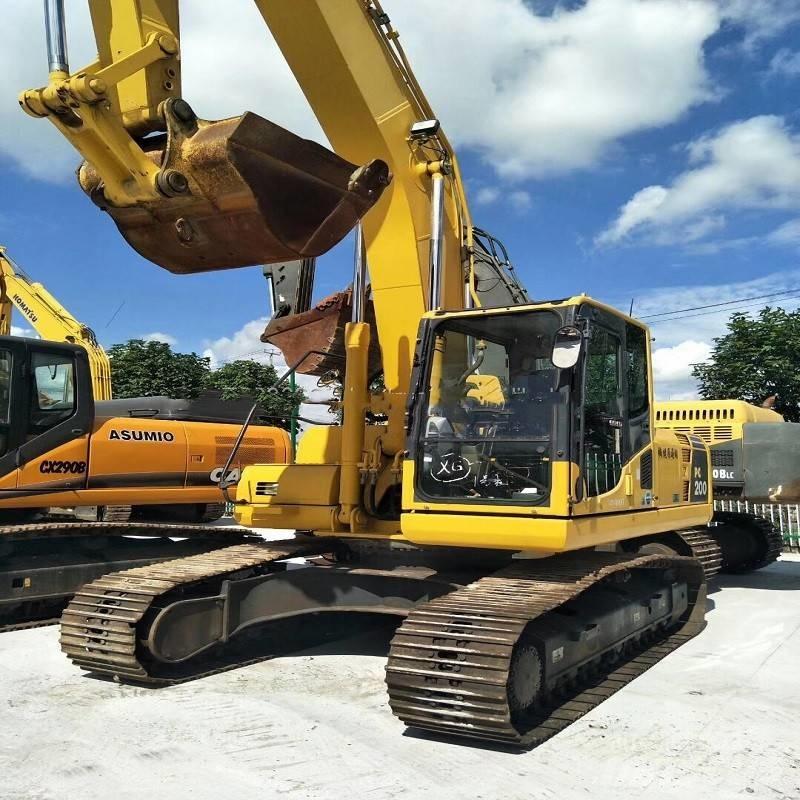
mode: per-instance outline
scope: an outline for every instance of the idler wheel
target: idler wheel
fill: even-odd
[[[513,653],[507,684],[508,700],[513,719],[522,716],[534,707],[539,697],[542,686],[542,665],[537,648],[532,642],[519,641]]]

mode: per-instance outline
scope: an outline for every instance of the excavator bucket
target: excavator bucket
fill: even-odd
[[[158,188],[163,196],[128,207],[111,206],[106,200],[98,173],[86,162],[79,168],[78,179],[85,192],[111,215],[127,242],[146,258],[174,273],[190,273],[263,264],[322,255],[340,241],[378,200],[391,178],[386,162],[376,160],[359,168],[318,144],[305,140],[253,113],[220,121],[199,120],[185,101],[175,100],[166,105],[167,134],[148,142],[147,155],[160,166]]]
[[[329,296],[309,310],[300,313],[274,317],[268,324],[261,338],[262,342],[269,343],[281,350],[289,366],[295,366],[298,373],[321,376],[334,370],[344,373],[344,327],[351,318],[352,292],[348,289]],[[381,355],[375,336],[370,345],[368,365],[369,375],[375,375],[381,368]],[[366,321],[374,327],[375,321],[373,303],[367,302]]]

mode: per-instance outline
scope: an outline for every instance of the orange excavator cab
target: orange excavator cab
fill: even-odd
[[[392,178],[386,163],[377,159],[358,167],[322,146],[298,136],[253,113],[218,121],[200,120],[185,100],[175,99],[165,102],[166,134],[150,137],[141,143],[147,154],[159,167],[158,198],[123,207],[110,204],[105,197],[101,177],[87,161],[77,170],[80,185],[93,201],[111,215],[127,242],[144,257],[174,273],[190,273],[263,264],[322,255],[339,242],[377,201]]]

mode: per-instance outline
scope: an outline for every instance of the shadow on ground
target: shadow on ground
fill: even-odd
[[[800,561],[780,560],[764,569],[751,573],[739,575],[721,575],[713,580],[709,588],[710,593],[730,588],[743,588],[774,591],[795,591],[800,590]]]
[[[194,659],[188,664],[172,666],[154,665],[150,668],[158,671],[158,683],[149,683],[132,680],[126,682],[152,689],[159,689],[172,684],[198,680],[213,674],[270,659],[310,655],[387,656],[391,639],[401,621],[400,617],[377,614],[340,612],[335,614],[322,613],[305,616],[301,619],[287,619],[255,626],[240,633],[222,649],[207,651],[201,663]],[[110,677],[88,672],[87,677],[102,680],[114,680]]]

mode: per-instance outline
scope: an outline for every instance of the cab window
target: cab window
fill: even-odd
[[[427,395],[427,411],[421,432],[421,452],[418,458],[418,486],[425,497],[471,503],[545,504],[550,492],[554,421],[563,396],[557,392],[557,371],[550,360],[555,334],[561,323],[559,315],[545,310],[450,320],[438,325],[434,334]]]
[[[626,330],[626,362],[627,378],[628,412],[631,417],[636,417],[646,413],[649,404],[647,376],[647,356],[645,330],[627,323]]]
[[[58,354],[34,353],[32,359],[31,413],[29,419],[28,436],[39,435],[75,414],[76,401],[75,396],[74,363],[72,357]]]
[[[597,496],[613,489],[621,478],[622,458],[623,417],[621,405],[622,393],[620,361],[621,351],[621,342],[618,336],[600,327],[595,327],[592,331],[585,362],[585,389],[584,404],[585,426],[584,466],[588,496]]]
[[[626,343],[625,356],[627,408],[627,434],[624,455],[626,460],[647,445],[650,441],[648,370],[646,330],[628,323],[626,327]]]

